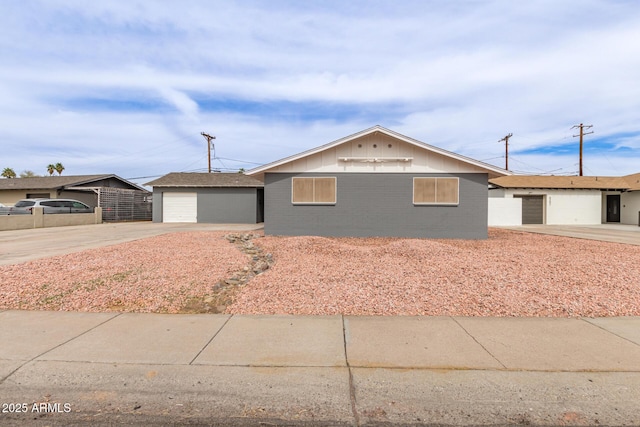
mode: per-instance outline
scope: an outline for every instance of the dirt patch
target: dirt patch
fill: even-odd
[[[423,315],[484,316],[607,316],[640,315],[640,247],[495,229],[490,229],[489,239],[478,241],[418,239],[292,237],[249,235],[230,235],[223,232],[193,232],[169,234],[93,250],[0,267],[0,308],[83,311],[103,311],[276,314]]]

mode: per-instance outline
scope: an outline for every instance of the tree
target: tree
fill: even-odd
[[[47,171],[51,177],[55,171],[56,169],[56,166],[53,164],[49,164],[47,167]]]
[[[55,169],[58,173],[58,175],[61,175],[63,170],[66,168],[60,163],[56,163],[54,166]]]
[[[239,174],[243,174],[245,173],[245,169],[244,168],[240,168],[238,171]]]
[[[8,167],[5,167],[1,175],[2,177],[11,179],[16,177],[16,174],[14,170]]]
[[[37,177],[40,176],[34,173],[34,172],[29,170],[22,171],[19,176],[21,178]]]

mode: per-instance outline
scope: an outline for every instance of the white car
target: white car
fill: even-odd
[[[89,213],[93,212],[93,209],[83,203],[76,200],[68,199],[24,199],[15,203],[13,207],[8,208],[9,210],[8,215],[31,214],[34,207],[42,207],[45,214],[83,213]]]

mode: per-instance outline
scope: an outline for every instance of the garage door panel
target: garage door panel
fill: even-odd
[[[178,222],[197,223],[197,193],[163,193],[163,222]]]
[[[522,198],[522,224],[543,224],[543,211],[544,213],[543,204],[543,195],[529,196],[517,196],[517,194],[514,198]]]

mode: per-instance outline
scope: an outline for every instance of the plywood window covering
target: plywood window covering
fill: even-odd
[[[420,204],[456,205],[459,203],[459,178],[429,177],[414,177],[413,182],[413,204]]]
[[[294,177],[292,180],[292,204],[336,204],[336,177]]]

